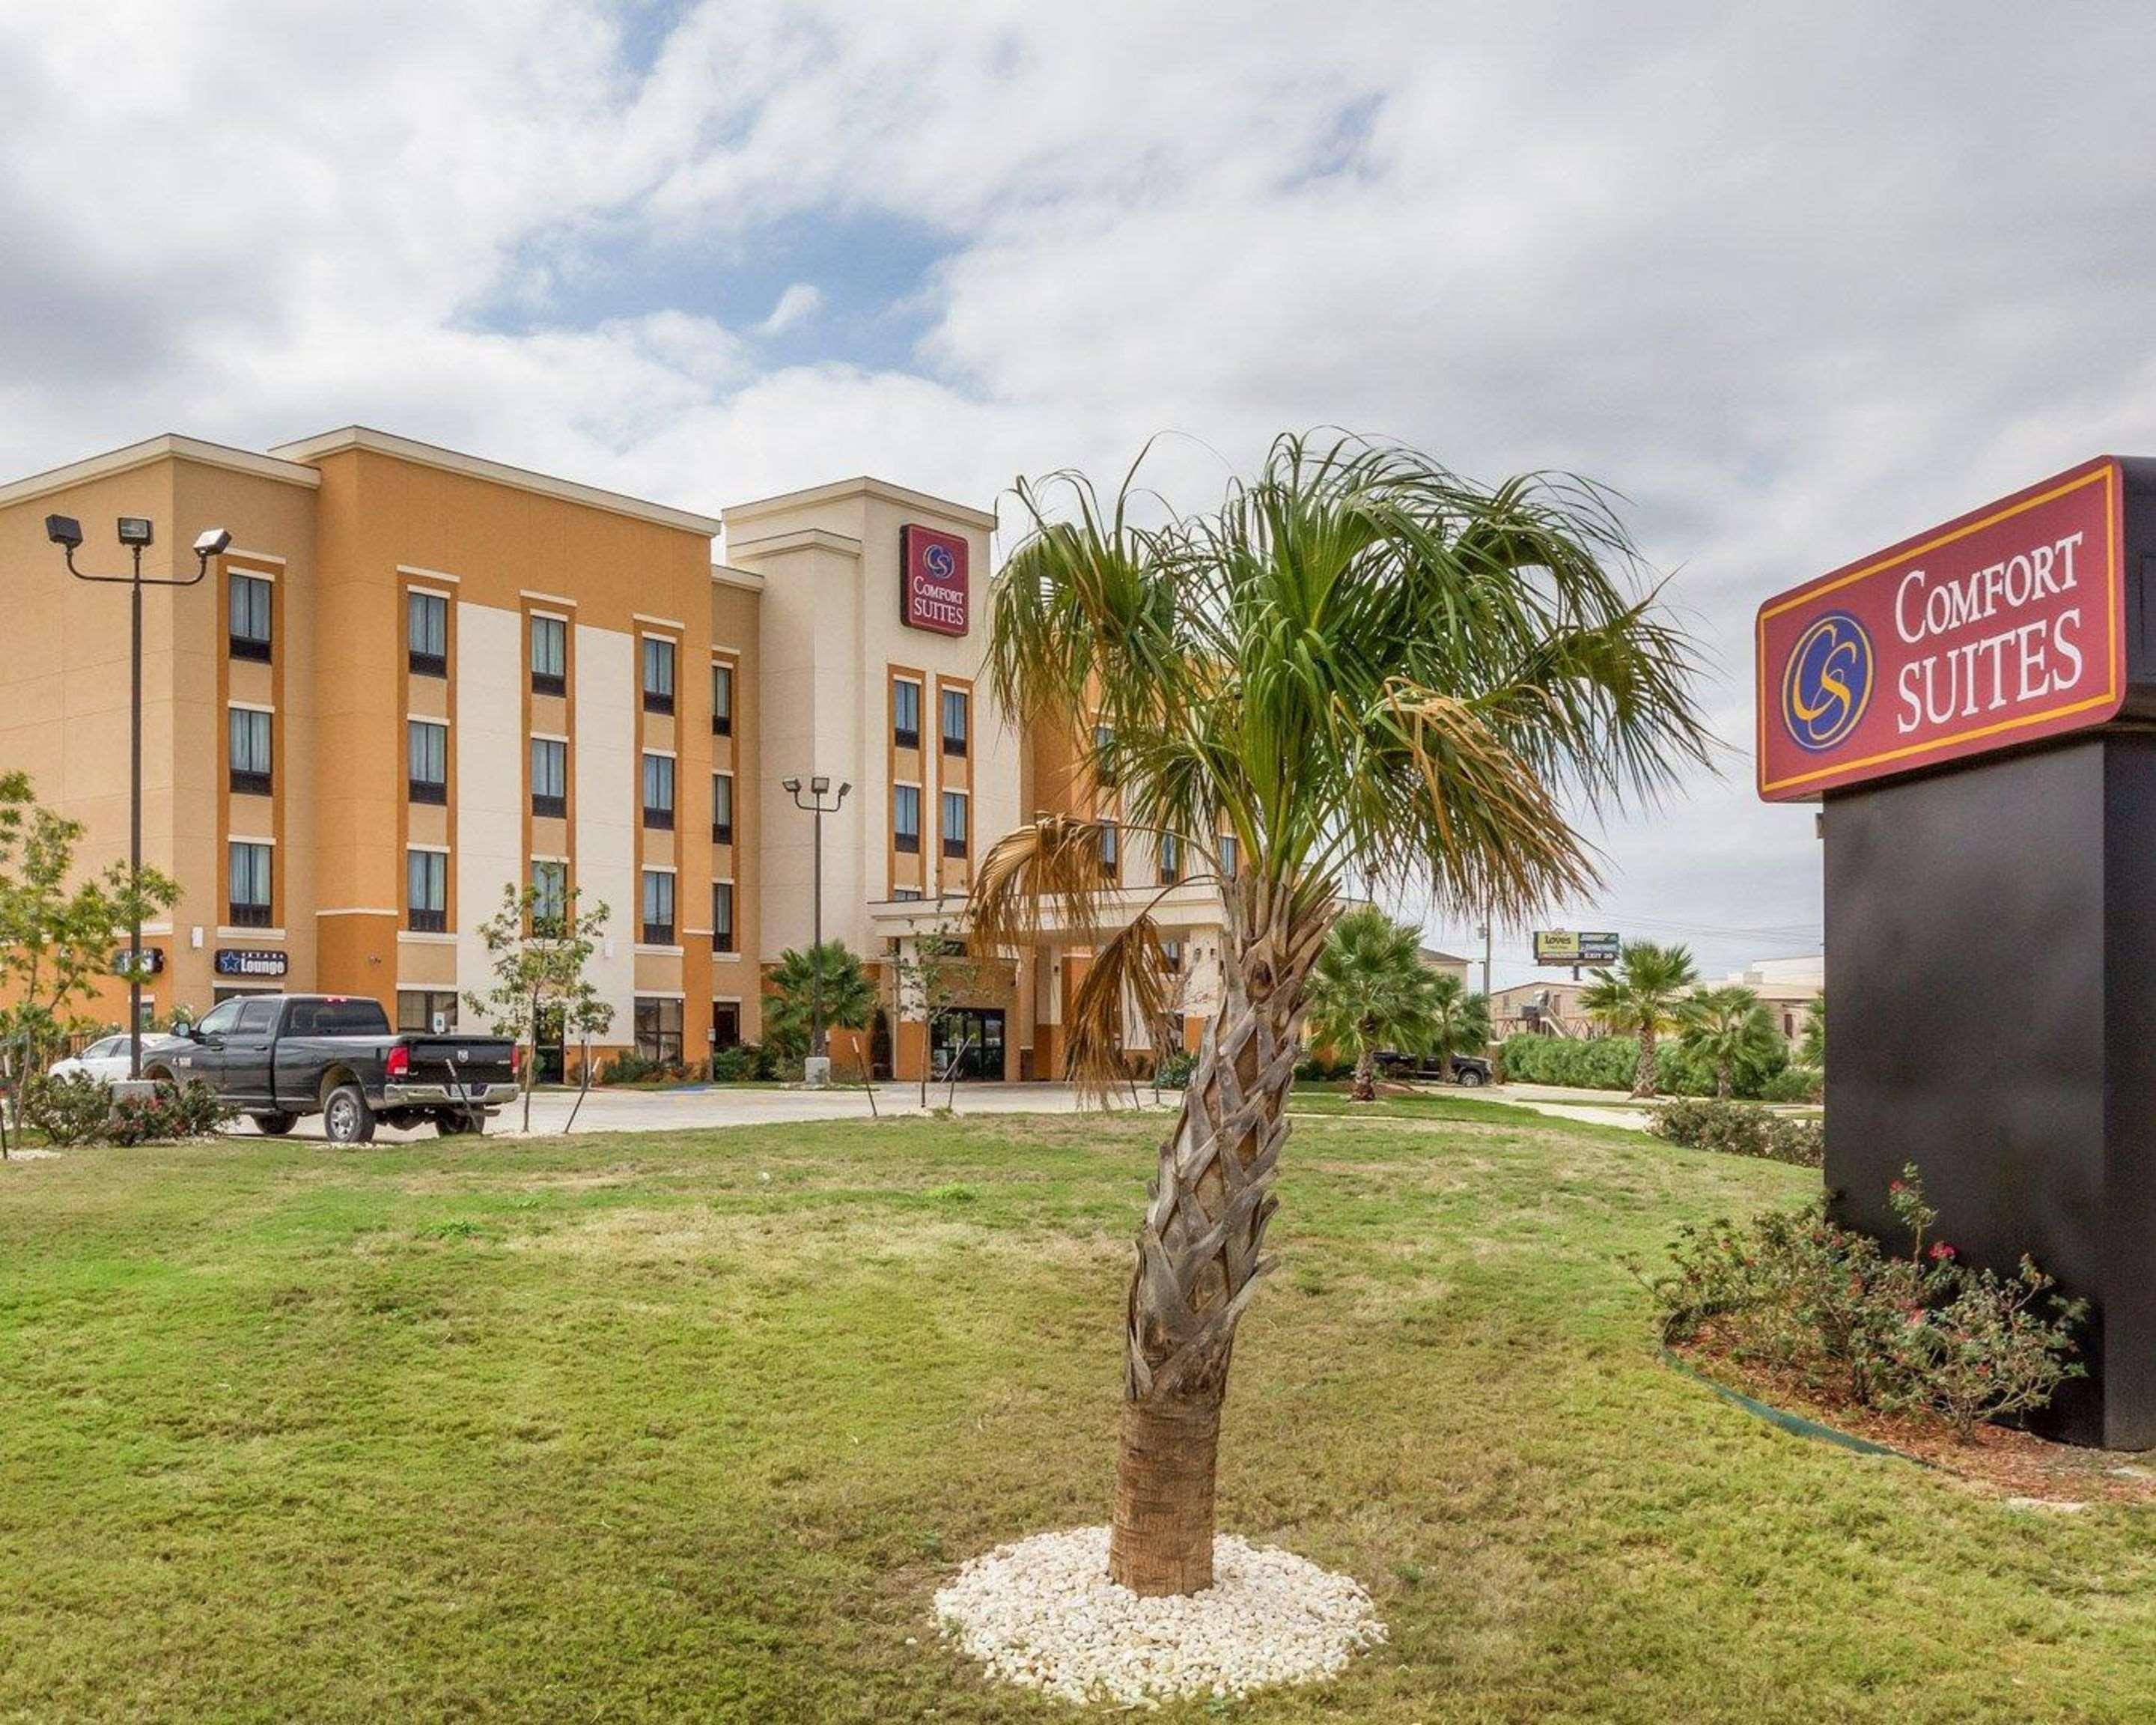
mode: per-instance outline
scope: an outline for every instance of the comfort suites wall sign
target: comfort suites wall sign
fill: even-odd
[[[968,543],[962,536],[908,524],[901,528],[901,621],[907,626],[953,636],[964,636],[968,628]]]
[[[1784,801],[2104,723],[2118,713],[2126,690],[2120,465],[2114,458],[2100,458],[1768,600],[1757,619],[1758,774],[1761,796]]]

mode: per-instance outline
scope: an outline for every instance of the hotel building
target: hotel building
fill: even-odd
[[[85,572],[117,572],[116,516],[156,522],[144,572],[185,578],[205,529],[232,535],[201,586],[146,591],[144,632],[144,859],[182,886],[173,914],[146,931],[147,1009],[157,1018],[254,988],[373,995],[405,1027],[454,1020],[491,982],[480,927],[516,886],[609,909],[591,974],[614,1016],[603,1047],[690,1063],[761,1035],[763,977],[782,952],[811,941],[815,829],[783,783],[821,776],[852,788],[822,830],[823,931],[872,965],[886,1004],[874,1031],[834,1041],[841,1077],[865,1063],[903,1079],[964,1044],[980,1076],[1060,1076],[1065,1012],[1088,962],[1083,944],[1064,940],[968,966],[963,1009],[928,1031],[901,1009],[890,961],[949,937],[981,852],[1035,810],[1107,815],[1075,774],[1070,739],[1019,735],[981,676],[992,513],[868,478],[853,479],[701,515],[353,426],[257,454],[167,434],[0,487],[0,768],[28,771],[41,802],[84,824],[86,869],[126,857],[129,802],[127,590],[71,580],[43,524],[50,513],[82,521]],[[1130,908],[1171,887],[1157,911],[1179,968],[1187,1040],[1216,999],[1219,912],[1210,886],[1177,885],[1180,857],[1109,827],[1101,866]],[[102,1005],[116,1021],[126,993],[116,979]]]

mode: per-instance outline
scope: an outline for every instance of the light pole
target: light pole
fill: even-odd
[[[821,986],[822,904],[822,824],[825,814],[837,814],[851,787],[849,783],[840,782],[827,808],[824,799],[832,788],[829,776],[818,775],[808,780],[808,798],[803,800],[802,779],[795,778],[782,781],[798,808],[814,815],[813,925],[811,964],[811,1024],[810,1064],[804,1067],[804,1079],[812,1084],[827,1081],[829,1070],[826,1040],[822,1019]],[[812,1063],[824,1061],[820,1068]]]
[[[143,576],[141,567],[142,552],[154,542],[154,526],[148,517],[120,516],[116,524],[117,538],[131,553],[131,573],[121,576],[87,575],[74,565],[74,553],[84,541],[80,522],[74,518],[52,514],[44,521],[49,541],[62,548],[68,572],[77,579],[96,584],[128,584],[131,588],[131,706],[129,1028],[131,1079],[141,1076],[141,822],[142,591],[146,586],[181,588],[198,584],[206,578],[208,560],[227,550],[232,536],[225,529],[211,529],[200,536],[192,547],[198,561],[197,574],[185,580]]]

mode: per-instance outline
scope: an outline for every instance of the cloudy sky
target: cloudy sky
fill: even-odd
[[[2156,451],[2148,312],[2156,238],[2148,103],[2156,34],[2137,6],[1589,4],[1030,4],[1028,0],[9,0],[0,29],[0,474],[19,475],[168,429],[256,448],[354,420],[700,509],[862,470],[987,505],[1016,475],[1074,464],[1110,477],[1151,433],[1169,430],[1160,481],[1194,506],[1281,429],[1332,423],[1413,441],[1477,478],[1547,466],[1588,473],[1625,494],[1635,533],[1702,635],[1727,763],[1669,808],[1604,833],[1609,890],[1572,922],[1690,941],[1709,973],[1818,945],[1820,871],[1808,809],[1760,808],[1749,789],[1748,617],[1763,595],[2098,450]],[[1523,935],[1499,935],[1498,983],[1530,976]]]

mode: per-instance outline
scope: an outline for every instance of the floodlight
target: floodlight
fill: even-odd
[[[809,782],[809,788],[812,793],[819,798],[829,790],[830,782],[829,777],[819,775],[812,778]]]
[[[117,536],[122,545],[132,547],[146,547],[153,542],[154,533],[153,522],[148,518],[122,516],[117,519]]]
[[[798,778],[790,778],[782,782],[782,788],[794,794],[798,794],[801,788],[801,780]]]
[[[228,547],[233,539],[229,531],[220,528],[213,528],[202,533],[194,543],[194,552],[199,558],[206,558],[223,554]]]
[[[46,517],[45,528],[49,540],[71,552],[83,543],[83,533],[78,519],[59,515],[50,515]]]
[[[843,781],[839,787],[838,796],[842,800],[850,789],[850,783]]]

